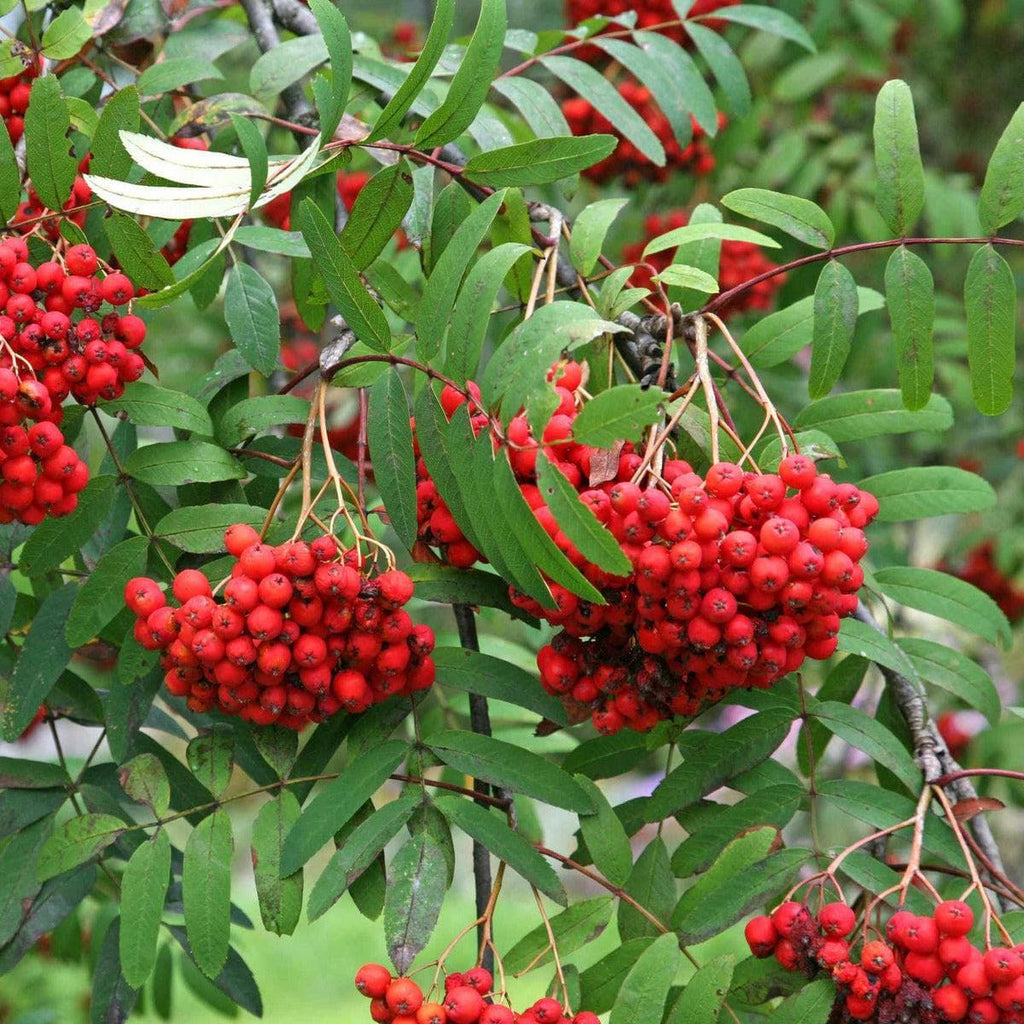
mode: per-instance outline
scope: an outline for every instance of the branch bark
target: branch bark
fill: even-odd
[[[925,695],[914,682],[890,668],[880,665],[879,669],[892,692],[911,733],[916,761],[921,768],[927,784],[938,783],[943,777],[960,771],[961,767],[949,751],[930,716]],[[969,820],[968,827],[978,847],[996,870],[1005,876],[1005,869],[1000,852],[988,822],[982,813]],[[944,787],[955,802],[977,798],[978,794],[969,777],[959,776],[952,780]],[[853,617],[884,634],[884,630],[864,604],[860,602]],[[993,899],[1001,903],[998,893],[992,892]]]

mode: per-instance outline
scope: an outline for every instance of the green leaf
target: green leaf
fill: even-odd
[[[746,331],[741,340],[741,347],[754,366],[762,368],[772,367],[786,361],[812,342],[814,323],[814,296],[809,296],[785,308],[760,319]],[[885,301],[879,293],[869,288],[858,287],[858,316],[884,307]]]
[[[665,166],[665,152],[661,142],[637,111],[620,95],[617,89],[594,68],[574,58],[556,55],[541,58],[540,63],[575,92],[592,104],[613,126],[649,160],[659,167]]]
[[[579,816],[580,831],[596,867],[608,880],[617,885],[624,885],[632,871],[633,863],[630,841],[621,822],[599,787],[584,775],[575,775],[576,781],[589,795],[597,809],[596,814]]]
[[[461,223],[433,268],[425,286],[416,321],[417,349],[422,358],[429,359],[436,355],[441,349],[460,283],[472,258],[483,240],[505,199],[505,192],[498,191],[474,208],[468,217]]]
[[[249,248],[295,258],[310,258],[311,254],[300,233],[261,225],[245,225],[238,228],[234,237],[236,242]]]
[[[408,754],[408,745],[398,740],[391,740],[363,753],[355,762],[345,768],[336,779],[326,785],[305,810],[286,838],[282,853],[281,872],[286,875],[296,872],[345,824],[387,779]]]
[[[790,822],[799,808],[805,794],[801,785],[783,782],[779,784],[770,784],[734,804],[724,806],[706,802],[695,804],[675,816],[690,835],[674,852],[671,861],[672,872],[678,877],[684,878],[711,867],[725,846],[739,835],[755,826],[772,825],[781,829]]]
[[[496,74],[502,52],[507,24],[506,0],[481,0],[477,24],[462,61],[451,81],[448,92],[441,106],[423,121],[416,133],[414,143],[417,148],[428,150],[445,144],[459,137],[469,126],[485,102],[490,85]]]
[[[280,347],[280,316],[273,289],[257,270],[242,262],[237,262],[228,275],[225,294],[224,313],[233,342],[249,365],[262,374],[269,375],[277,365]]]
[[[778,748],[790,730],[794,715],[783,708],[759,712],[742,720],[728,729],[709,738],[695,755],[689,758],[667,775],[654,791],[646,807],[645,816],[647,821],[660,821],[695,802],[720,787],[734,777],[764,761]]]
[[[271,106],[282,91],[306,75],[328,58],[327,47],[322,35],[307,35],[287,40],[264,53],[253,63],[249,75],[249,88],[253,96],[264,105]]]
[[[727,224],[715,221],[704,221],[697,223],[690,223],[657,236],[648,243],[643,252],[644,258],[663,251],[676,248],[681,245],[706,239],[743,242],[767,248],[779,248],[780,244],[770,237],[743,226]]]
[[[665,843],[660,836],[656,836],[646,847],[636,861],[624,887],[625,892],[658,921],[667,922],[676,898],[676,888]],[[624,900],[619,902],[617,920],[620,939],[625,942],[637,937],[646,936],[652,937],[659,934],[659,927]]]
[[[481,386],[487,406],[495,406],[500,398],[503,421],[507,422],[525,406],[530,413],[530,399],[539,394],[551,396],[551,386],[546,380],[546,372],[559,357],[589,342],[600,334],[623,332],[622,326],[599,318],[592,308],[582,303],[558,301],[540,307],[534,315],[517,326],[487,363]]]
[[[70,127],[70,115],[56,76],[44,75],[35,79],[32,85],[30,102],[24,118],[24,136],[26,148],[27,169],[33,186],[46,208],[59,211],[69,197],[77,172],[77,159],[71,155],[67,134]]]
[[[517,608],[510,602],[507,584],[493,573],[480,570],[463,570],[440,564],[428,564],[419,563],[408,566],[407,571],[416,586],[416,595],[418,599],[446,604],[456,603],[478,605],[500,609],[508,615],[533,623],[533,619]]]
[[[108,413],[124,412],[135,425],[173,427],[187,430],[202,436],[213,436],[213,428],[209,413],[195,398],[182,392],[140,381],[126,384],[123,395],[116,399],[102,403],[100,408]]]
[[[842,75],[848,74],[851,62],[850,56],[844,51],[829,51],[800,58],[788,67],[774,80],[772,92],[773,97],[778,103],[792,104],[809,99],[824,92],[826,88]]]
[[[230,113],[230,119],[245,157],[250,164],[250,186],[249,207],[250,211],[261,195],[267,182],[269,160],[265,141],[262,134],[253,122],[243,115]]]
[[[565,890],[554,869],[528,841],[508,826],[503,815],[499,815],[463,797],[440,797],[435,804],[453,824],[485,847],[488,851],[559,905],[567,906],[568,900]]]
[[[874,148],[877,177],[876,192],[876,206],[892,232],[899,237],[907,235],[919,216],[924,203],[924,174],[919,150],[917,126],[912,94],[906,83],[900,80],[892,80],[885,83],[877,95],[874,125]]]
[[[136,85],[142,96],[157,96],[197,82],[224,77],[214,63],[192,57],[171,58],[151,65],[139,77]]]
[[[848,269],[836,260],[830,260],[822,270],[817,283],[814,296],[814,317],[811,364],[809,373],[808,388],[811,399],[820,398],[828,394],[839,380],[850,352],[858,314],[858,301],[856,284]]]
[[[921,786],[921,773],[915,763],[911,754],[887,728],[858,708],[833,701],[814,702],[810,710],[811,715],[826,726],[830,731],[892,772],[912,792],[918,792]]]
[[[271,394],[244,399],[228,409],[220,419],[217,430],[218,440],[226,446],[239,445],[246,439],[284,424],[301,423],[305,421],[310,411],[310,400],[292,395]]]
[[[561,108],[548,90],[538,82],[523,76],[497,78],[492,84],[493,89],[519,111],[528,126],[538,138],[556,138],[563,137],[571,133]]]
[[[858,485],[873,494],[880,502],[879,521],[896,522],[947,514],[980,512],[996,505],[996,493],[988,482],[978,475],[956,467],[945,466],[909,467],[867,477]]]
[[[990,597],[972,585],[946,573],[930,569],[910,567],[890,567],[879,570],[875,575],[876,585],[884,595],[904,605],[938,616],[978,634],[993,643],[1010,640],[1010,626],[1004,614]]]
[[[670,989],[683,959],[678,938],[673,934],[664,934],[654,941],[639,957],[625,978],[609,1018],[610,1024],[648,1024],[663,1017]]]
[[[803,27],[792,17],[784,12],[765,5],[753,4],[741,4],[718,9],[714,13],[705,16],[749,26],[792,41],[813,53],[816,49],[814,41]]]
[[[1014,276],[1010,266],[992,245],[979,248],[970,263],[964,285],[964,295],[967,318],[968,359],[973,397],[979,411],[986,415],[997,415],[1005,411],[1012,402],[1015,356],[1016,292]]]
[[[695,267],[677,263],[669,266],[652,279],[666,285],[692,289],[707,294],[715,294],[720,290],[716,277]]]
[[[735,965],[735,957],[731,954],[724,954],[706,962],[692,977],[669,1013],[666,1024],[717,1024],[725,998],[729,992]]]
[[[933,394],[922,409],[915,411],[904,409],[901,393],[897,390],[880,389],[852,392],[826,397],[805,407],[795,418],[792,425],[802,430],[813,428],[822,431],[839,443],[863,440],[873,437],[922,431],[941,431],[949,428],[953,422],[952,408],[946,398]]]
[[[533,797],[554,806],[583,813],[591,813],[596,809],[587,793],[560,767],[537,754],[507,742],[468,732],[451,730],[439,732],[427,737],[425,742],[444,763],[477,779]]]
[[[352,44],[346,19],[330,0],[310,0],[310,6],[324,39],[328,51],[330,71],[325,80],[321,77],[314,81],[314,92],[317,96],[317,109],[322,137],[326,139],[332,138],[344,112],[351,85],[352,71]],[[318,91],[318,82],[323,82],[323,87]]]
[[[685,944],[697,943],[719,933],[757,908],[773,901],[790,886],[813,855],[808,850],[784,849],[774,853],[770,852],[779,841],[779,830],[770,826],[756,829],[741,836],[728,845],[712,867],[684,892],[672,916],[672,926]]]
[[[493,187],[540,185],[558,181],[596,164],[607,157],[617,146],[616,137],[609,135],[589,135],[577,138],[541,138],[485,152],[473,157],[464,168],[464,175],[476,184]]]
[[[0,212],[6,222],[13,217],[19,206],[22,192],[21,177],[15,152],[5,122],[0,133]]]
[[[80,494],[77,507],[70,515],[59,519],[46,519],[35,529],[23,547],[18,566],[26,576],[36,576],[55,568],[65,559],[82,548],[107,518],[114,500],[115,478],[111,476],[99,476],[93,478]]]
[[[356,269],[362,271],[374,261],[400,225],[413,200],[413,181],[408,163],[402,158],[392,165],[384,168],[371,178],[359,193],[340,237],[341,243],[348,253]]]
[[[842,622],[839,637],[838,650],[864,658],[897,672],[916,684],[920,683],[913,664],[902,649],[884,633],[870,625],[849,617]]]
[[[244,478],[246,473],[240,462],[228,454],[223,448],[207,442],[192,440],[151,444],[139,449],[125,460],[125,471],[131,476],[145,483],[156,485],[179,485],[204,482],[213,482]]]
[[[245,523],[259,530],[265,517],[264,512],[249,505],[231,504],[219,505],[186,506],[171,511],[158,522],[154,530],[155,535],[181,549],[193,553],[210,553],[223,551],[223,535],[228,526],[237,523]]]
[[[432,653],[439,684],[523,707],[559,724],[567,724],[565,709],[561,702],[539,688],[533,675],[508,661],[459,647],[439,647]],[[422,596],[417,585],[417,597]]]
[[[120,131],[137,132],[140,124],[140,99],[136,85],[129,85],[111,94],[105,103],[91,142],[92,159],[89,166],[93,174],[124,181],[131,169],[133,162],[120,140]]]
[[[905,407],[913,410],[922,409],[929,399],[934,375],[933,356],[934,285],[929,267],[920,257],[903,245],[894,250],[886,265],[885,278],[886,294],[893,331],[899,376]]]
[[[824,978],[806,984],[799,992],[791,996],[776,1007],[772,1014],[773,1024],[816,1024],[826,1019],[836,998],[836,991],[834,983],[830,979]]]
[[[415,100],[427,83],[433,70],[441,56],[453,26],[455,5],[455,0],[438,0],[435,6],[432,22],[421,52],[411,71],[402,84],[395,92],[372,127],[368,141],[374,141],[390,134],[397,128]]]
[[[154,754],[142,753],[129,760],[118,769],[118,777],[122,788],[131,800],[148,805],[156,817],[163,817],[170,808],[170,785],[164,766]]]
[[[606,1013],[612,1006],[625,978],[641,953],[653,943],[653,937],[644,937],[623,942],[594,964],[583,971],[580,977],[581,993],[581,1003],[596,1013]]]
[[[109,814],[95,813],[73,817],[56,828],[46,841],[40,851],[36,865],[36,880],[42,882],[68,871],[94,858],[119,838],[127,829],[126,823],[120,818]]]
[[[739,214],[774,226],[802,242],[815,248],[827,250],[832,247],[835,237],[835,230],[829,218],[821,208],[809,200],[760,188],[742,188],[731,192],[721,198],[721,205]]]
[[[382,376],[370,390],[367,429],[369,448],[373,458],[375,480],[387,513],[388,520],[402,542],[410,551],[416,542],[418,530],[415,463],[408,399],[401,378],[395,369]]]
[[[85,644],[94,637],[124,609],[123,594],[127,580],[144,573],[150,540],[144,536],[136,536],[118,543],[103,556],[80,589],[67,619],[65,634],[70,647],[75,648]]]
[[[185,924],[188,939],[196,964],[208,977],[216,978],[226,964],[229,948],[231,903],[230,898],[233,839],[230,817],[224,808],[218,808],[199,823],[189,837],[185,847],[182,871],[182,884]]]
[[[573,437],[576,442],[599,448],[612,447],[620,438],[639,438],[644,428],[658,422],[664,395],[658,388],[645,388],[638,385],[620,385],[602,392],[586,403],[573,423]]]
[[[222,795],[229,785],[234,765],[234,746],[231,733],[223,728],[217,728],[194,737],[189,743],[185,754],[190,770],[199,782],[216,798]]]
[[[390,867],[384,910],[384,930],[389,956],[399,974],[405,974],[428,941],[437,922],[447,887],[447,872],[442,848],[430,832],[423,830],[410,837],[394,857]]]
[[[884,893],[888,892],[882,903],[896,910],[900,894],[899,885],[902,879],[902,872],[893,870],[862,850],[854,850],[843,860],[840,871],[869,892],[880,896]],[[912,886],[906,893],[904,908],[915,914],[929,915],[934,911],[934,906],[927,897]]]
[[[907,637],[900,639],[899,645],[909,657],[921,678],[951,693],[972,707],[983,713],[993,726],[997,724],[1001,715],[1002,701],[990,676],[983,668],[959,650],[923,638]]]
[[[0,756],[0,790],[43,789],[54,787],[64,788],[70,784],[70,778],[66,770],[59,765]]]
[[[323,279],[330,298],[359,340],[377,351],[388,351],[391,346],[391,334],[383,311],[366,290],[350,257],[336,236],[332,226],[312,199],[304,199],[297,213],[298,225],[312,253],[316,269]]]
[[[156,247],[144,229],[133,219],[122,213],[112,212],[104,223],[104,228],[118,262],[123,267],[131,268],[133,282],[148,289],[158,289],[174,283],[174,276],[166,260]]]
[[[467,380],[476,377],[493,307],[506,276],[517,261],[525,254],[531,252],[531,247],[523,243],[506,242],[483,254],[471,267],[459,291],[451,317],[451,323],[445,355],[445,370],[456,379]],[[573,238],[578,230],[578,222]]]
[[[573,265],[580,274],[585,277],[592,273],[597,264],[609,228],[620,212],[629,202],[629,198],[612,198],[591,203],[583,209],[574,221],[570,246],[570,254]]]
[[[140,992],[128,985],[122,971],[120,955],[120,934],[123,919],[117,915],[105,930],[95,964],[91,991],[89,995],[89,1019],[92,1024],[122,1024],[130,1018]]]
[[[294,730],[283,727],[273,726],[253,730],[253,742],[262,757],[279,778],[286,779],[296,761],[298,750],[298,737]]]
[[[986,235],[993,234],[1001,227],[1011,222],[1024,213],[1024,102],[1017,109],[997,143],[989,162],[979,198],[979,216],[983,231]]]
[[[252,861],[261,917],[265,928],[279,935],[291,935],[297,925],[302,908],[303,878],[301,871],[282,878],[280,871],[281,854],[285,837],[300,815],[300,807],[295,795],[284,788],[276,797],[261,808],[253,824],[252,835]]]
[[[370,867],[384,848],[398,833],[422,803],[421,795],[408,793],[376,810],[349,831],[317,880],[310,895],[307,913],[310,921],[314,921],[328,911],[344,893],[353,880]]]
[[[63,60],[75,56],[92,36],[92,29],[78,8],[68,8],[56,16],[45,29],[42,38],[42,55],[52,60]]]
[[[585,558],[594,563],[607,572],[617,575],[627,575],[631,570],[628,559],[609,531],[601,524],[589,507],[583,504],[572,486],[566,478],[549,460],[542,452],[537,458],[538,487],[560,527]]]
[[[602,933],[610,919],[613,906],[612,897],[600,896],[577,901],[565,910],[551,917],[549,923],[556,942],[560,957],[568,957]],[[511,948],[503,958],[503,963],[508,973],[518,975],[532,966],[543,967],[551,963],[550,939],[546,926],[541,924],[530,931]]]
[[[123,874],[121,888],[121,926],[119,940],[121,970],[126,982],[133,988],[140,988],[148,978],[155,964],[162,913],[170,875],[171,847],[167,832],[161,829],[148,841],[141,844],[132,855]]]
[[[32,720],[36,712],[69,662],[72,653],[64,638],[66,622],[78,590],[75,584],[69,583],[49,594],[36,613],[25,640],[18,654],[2,708],[2,737],[9,742],[16,741]]]
[[[749,112],[752,100],[750,86],[742,62],[721,34],[693,21],[686,23],[685,29],[717,81],[722,92],[726,111],[734,116],[742,118]]]

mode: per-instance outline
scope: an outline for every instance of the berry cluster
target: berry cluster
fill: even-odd
[[[785,902],[768,917],[757,917],[746,925],[746,939],[755,957],[774,957],[785,969],[803,972],[809,979],[826,971],[837,984],[838,994],[829,1024],[845,1024],[852,1021],[873,1021],[884,1024],[901,1021],[929,1024],[964,1021],[970,1024],[1016,1024],[1024,1019],[1024,945],[979,950],[967,937],[974,924],[972,909],[960,900],[940,902],[931,916],[918,916],[900,909],[885,923],[884,938],[868,940],[866,928],[859,951],[854,953],[856,917],[850,906],[840,902],[825,904],[815,916],[804,903]]]
[[[171,589],[180,606],[172,608],[159,584],[146,577],[134,578],[125,587],[125,603],[136,614],[135,637],[147,649],[163,651],[166,687],[173,695],[186,697],[190,710],[203,713],[215,708],[261,725],[276,723],[296,730],[343,710],[358,713],[390,697],[430,688],[434,679],[434,634],[428,626],[415,624],[403,607],[413,595],[413,583],[405,572],[390,570],[371,578],[365,574],[356,550],[341,552],[333,537],[321,536],[310,544],[294,540],[275,547],[262,543],[253,527],[236,523],[225,532],[225,548],[237,560],[219,598],[215,598],[206,575],[192,568],[177,573]]]
[[[554,611],[513,590],[512,599],[521,608],[563,630],[537,656],[543,686],[582,714],[589,712],[599,731],[648,730],[662,718],[691,715],[737,686],[766,688],[810,658],[827,659],[836,649],[840,618],[853,613],[864,574],[859,564],[868,547],[863,529],[878,511],[877,499],[852,484],[837,484],[804,455],[783,458],[777,473],[748,473],[731,463],[714,464],[703,478],[681,459],[664,462],[659,483],[643,487],[633,481],[642,461],[630,442],[623,445],[614,478],[593,487],[589,482],[595,450],[571,440],[583,368],[572,362],[559,365],[556,390],[560,403],[537,444],[524,415],[514,417],[507,429],[510,463],[526,499],[545,531],[606,599],[604,606],[585,601],[555,583],[548,584],[557,607]],[[619,543],[634,568],[628,576],[614,577],[587,561],[561,531],[536,484],[535,462],[541,449],[573,485],[582,500]],[[466,568],[482,557],[462,534],[419,457],[417,499],[421,541],[438,546],[449,565]],[[449,387],[440,396],[449,417],[466,397]],[[479,412],[471,418],[475,431],[486,429],[487,417]]]
[[[575,25],[589,18],[601,15],[611,17],[633,12],[637,14],[637,29],[648,29],[654,26],[678,20],[679,16],[671,0],[567,0],[566,6],[568,18]],[[736,4],[740,0],[696,0],[688,12],[688,17],[694,18],[711,13],[721,8]],[[680,43],[688,41],[684,31],[680,25],[660,30],[666,35]],[[701,23],[717,30],[724,24],[720,19],[712,19]]]
[[[993,599],[1012,623],[1024,618],[1024,590],[1004,574],[995,561],[995,541],[986,540],[971,549],[957,575],[986,593]]]
[[[86,314],[96,313],[104,303],[120,308],[135,295],[131,280],[122,273],[102,273],[95,251],[88,245],[74,245],[53,259],[33,266],[25,239],[11,235],[0,240],[0,482],[0,521],[36,524],[47,515],[64,516],[76,507],[78,494],[89,480],[87,467],[66,443],[58,426],[63,418],[62,402],[70,395],[86,405],[121,395],[125,382],[138,379],[146,367],[137,350],[145,338],[146,326],[139,317],[112,311],[98,319]]]
[[[721,243],[718,276],[720,291],[725,292],[777,267],[765,255],[760,247],[751,243],[726,240]],[[779,274],[756,284],[731,301],[718,312],[723,318],[750,310],[763,311],[771,309],[776,294],[785,282],[786,274]],[[650,241],[666,232],[686,226],[690,215],[684,210],[675,210],[663,215],[652,214],[647,217],[644,224],[645,234],[643,239],[626,247],[623,254],[625,262],[639,263],[643,258],[643,250]],[[672,263],[672,250],[665,250],[647,257],[646,262],[660,272]],[[631,284],[638,287],[650,287],[651,270],[644,266],[638,266],[631,277]]]
[[[0,80],[0,117],[2,117],[12,144],[17,145],[24,132],[24,115],[29,105],[32,82],[38,75],[38,66],[33,62],[16,75]]]
[[[705,133],[699,124],[692,119],[692,141],[686,146],[680,145],[667,118],[656,104],[648,88],[628,78],[617,85],[618,92],[627,103],[634,108],[662,143],[666,157],[665,166],[657,167],[631,142],[623,137],[605,116],[583,97],[573,97],[563,103],[562,109],[573,135],[608,134],[618,136],[620,141],[616,149],[606,158],[583,172],[586,177],[597,183],[605,183],[621,175],[625,185],[630,186],[644,181],[665,182],[673,171],[688,170],[699,177],[709,175],[715,166],[715,160],[707,144]],[[725,123],[725,116],[719,111],[718,122],[720,129]]]
[[[488,1002],[486,997],[491,993],[493,980],[489,971],[481,967],[445,976],[445,995],[441,1002],[427,1001],[419,984],[407,977],[393,978],[385,966],[370,963],[363,966],[356,974],[355,983],[360,993],[371,1000],[370,1015],[373,1021],[394,1024],[526,1024],[599,1024],[598,1016],[585,1010],[569,1018],[560,1002],[551,998],[541,998],[520,1014],[506,1006]]]
[[[42,233],[52,242],[56,243],[60,238],[60,225],[62,220],[84,227],[88,211],[84,208],[92,199],[91,190],[82,175],[88,171],[91,157],[88,153],[79,163],[78,174],[74,180],[70,194],[64,203],[60,214],[55,214],[47,208],[33,187],[29,185],[26,200],[20,203],[16,212],[10,223],[11,228],[27,234],[39,223]],[[40,222],[41,217],[47,218]]]

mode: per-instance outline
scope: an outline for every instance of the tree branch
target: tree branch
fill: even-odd
[[[887,666],[878,665],[910,730],[916,760],[923,772],[926,784],[946,782],[945,788],[956,802],[977,798],[978,794],[968,776],[961,774],[961,767],[950,753],[930,716],[925,696],[915,683]],[[988,822],[982,813],[971,818],[968,826],[980,851],[995,870],[1005,876],[1005,869],[1000,852]],[[885,631],[862,601],[853,616],[884,635]],[[998,894],[994,894],[994,899],[999,900]],[[952,776],[948,781],[943,776]]]

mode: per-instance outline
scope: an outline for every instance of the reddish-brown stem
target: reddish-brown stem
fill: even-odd
[[[994,768],[968,768],[949,773],[936,780],[934,784],[939,786],[946,787],[959,779],[975,776],[986,776],[1010,778],[1019,781],[1024,781],[1024,772]]]
[[[994,236],[990,237],[978,237],[900,238],[881,241],[858,243],[812,254],[779,266],[754,277],[710,299],[699,312],[713,312],[761,282],[803,266],[859,252],[898,247],[902,245],[963,244],[986,244],[1024,246],[1024,240]]]

